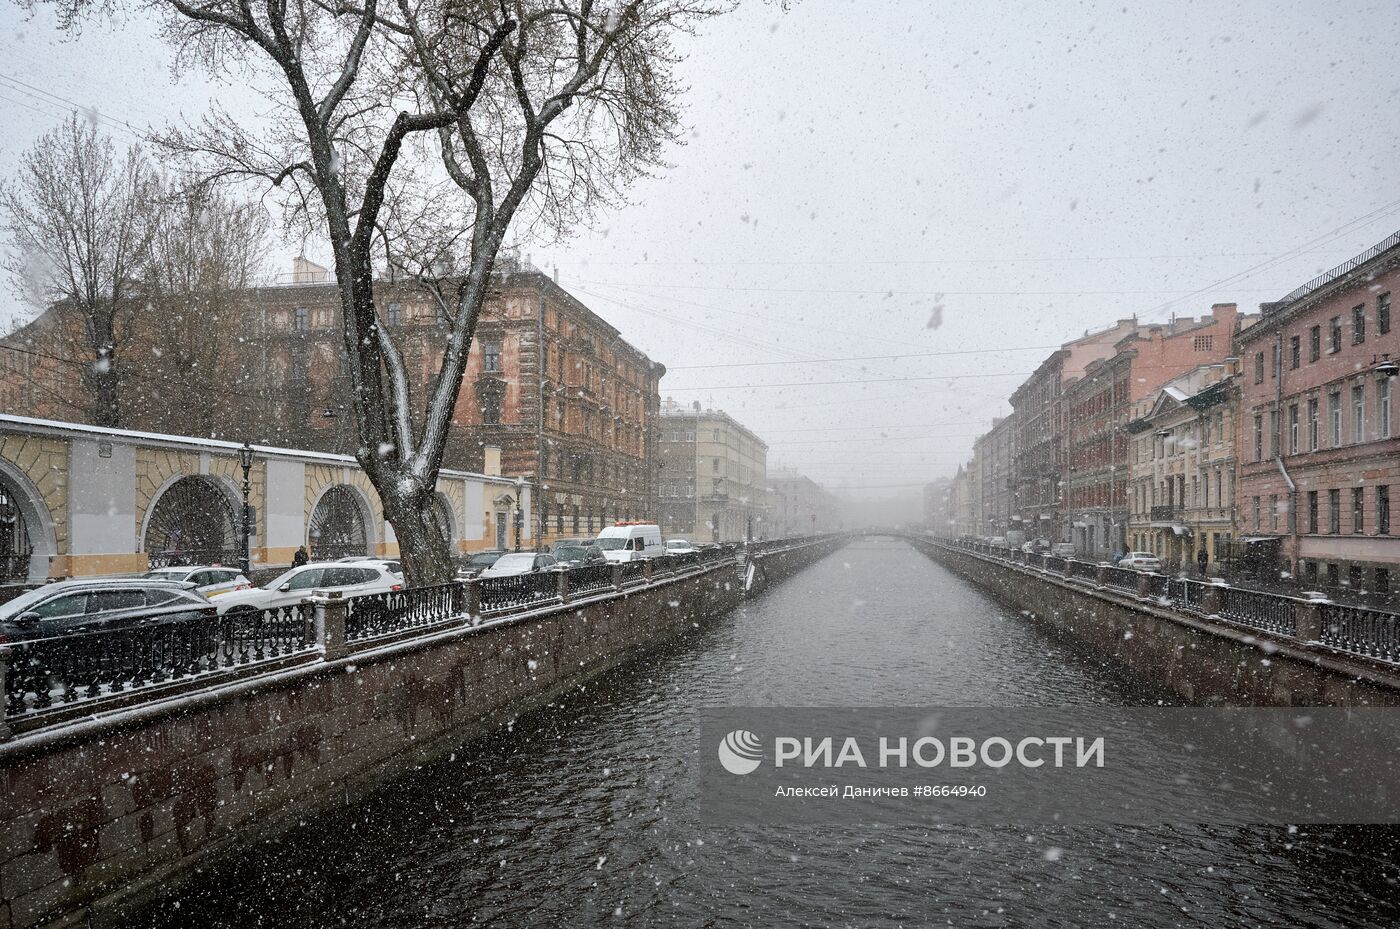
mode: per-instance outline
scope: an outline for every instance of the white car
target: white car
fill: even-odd
[[[689,540],[681,539],[671,539],[666,541],[666,554],[690,554],[698,551]]]
[[[298,603],[308,597],[317,589],[339,590],[346,598],[403,589],[403,578],[376,561],[351,563],[333,562],[311,563],[288,570],[262,587],[255,587],[226,594],[214,601],[220,615],[236,610],[264,610]]]
[[[557,562],[554,556],[548,553],[514,552],[503,555],[478,575],[481,579],[525,575],[554,566]]]
[[[1159,558],[1150,552],[1128,552],[1118,563],[1118,567],[1133,569],[1141,571],[1160,571],[1162,566]]]
[[[249,589],[252,585],[248,578],[235,568],[212,566],[188,566],[156,568],[145,573],[144,578],[149,579],[192,584],[199,593],[211,600],[235,591]]]

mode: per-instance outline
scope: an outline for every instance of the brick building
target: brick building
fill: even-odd
[[[735,542],[775,535],[768,506],[767,444],[723,411],[702,408],[698,402],[688,408],[669,400],[661,407],[659,453],[660,508],[662,532],[668,537],[685,537],[694,541]]]
[[[978,496],[976,534],[989,537],[1006,536],[1008,532],[1021,530],[1022,516],[1017,505],[1017,491],[1014,473],[1017,434],[1015,416],[996,418],[990,431],[974,441],[973,465],[978,472],[977,489]]]
[[[1242,361],[1240,422],[1238,431],[1240,532],[1279,536],[1284,557],[1305,585],[1389,591],[1400,568],[1400,542],[1392,523],[1392,497],[1400,488],[1400,443],[1394,418],[1400,339],[1392,323],[1392,294],[1400,290],[1400,236],[1399,232],[1361,255],[1301,286],[1277,302],[1262,305],[1261,322],[1241,332],[1234,342]]]
[[[1027,538],[1054,541],[1068,540],[1061,487],[1065,449],[1064,383],[1081,378],[1091,362],[1113,356],[1119,341],[1137,331],[1136,319],[1123,319],[1108,328],[1066,343],[1048,357],[1012,395],[1011,403],[1015,411],[1016,439],[1014,464],[1016,503]]]
[[[1164,325],[1142,325],[1115,344],[1112,356],[1089,362],[1080,378],[1064,381],[1064,446],[1062,480],[1065,515],[1076,550],[1088,557],[1102,560],[1126,549],[1128,529],[1129,435],[1126,427],[1134,415],[1134,406],[1151,397],[1170,379],[1204,364],[1223,364],[1233,351],[1232,340],[1240,325],[1252,322],[1254,317],[1240,317],[1235,304],[1216,304],[1208,316],[1177,318]]]
[[[1140,414],[1127,425],[1130,442],[1128,544],[1131,550],[1153,552],[1168,565],[1192,568],[1200,551],[1205,550],[1211,563],[1219,560],[1224,542],[1235,535],[1235,490],[1237,471],[1235,440],[1240,387],[1229,365],[1208,363],[1171,380],[1138,405]]]
[[[617,330],[527,261],[498,260],[494,285],[481,314],[449,436],[444,466],[475,472],[484,470],[486,447],[501,448],[501,472],[539,485],[534,536],[542,538],[596,533],[607,521],[656,517],[656,421],[663,367],[626,342]],[[299,260],[289,284],[246,291],[235,315],[212,334],[226,360],[218,370],[192,370],[176,381],[153,369],[148,343],[156,336],[135,337],[122,355],[126,397],[155,392],[179,402],[175,406],[146,403],[131,406],[124,424],[145,430],[210,436],[210,431],[189,428],[188,418],[207,411],[213,437],[338,453],[353,453],[356,441],[342,341],[339,293],[322,268]],[[375,286],[381,321],[391,330],[408,371],[416,403],[424,403],[440,363],[448,328],[428,294],[411,285],[381,282]],[[81,377],[67,375],[62,384],[66,402],[47,397],[61,386],[45,382],[68,371],[40,376],[34,366],[49,365],[57,309],[0,343],[21,342],[27,353],[0,352],[31,368],[0,382],[0,397],[10,400],[19,378],[54,389],[12,398],[43,401],[3,411],[84,422]]]

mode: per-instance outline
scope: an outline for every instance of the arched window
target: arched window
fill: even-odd
[[[188,476],[180,478],[168,486],[155,501],[146,524],[143,546],[152,567],[188,564],[235,564],[241,560],[242,552],[233,505],[214,479],[206,476]]]
[[[333,560],[337,558],[370,554],[366,514],[358,496],[349,488],[343,485],[335,485],[325,492],[315,506],[308,524],[309,553],[313,560]]]

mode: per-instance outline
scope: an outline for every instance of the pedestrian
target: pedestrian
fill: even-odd
[[[1200,573],[1203,577],[1206,576],[1209,561],[1208,552],[1203,545],[1197,554],[1197,561]]]
[[[300,546],[294,554],[291,567],[295,568],[300,567],[308,563],[309,559],[307,551],[304,546]]]

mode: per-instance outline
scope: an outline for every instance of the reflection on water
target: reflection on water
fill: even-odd
[[[456,755],[396,782],[357,806],[313,819],[276,842],[260,845],[196,879],[131,925],[244,927],[429,926],[860,926],[1394,926],[1400,923],[1394,832],[1376,829],[1216,829],[1194,826],[1141,829],[911,828],[708,830],[697,825],[693,758],[699,705],[1062,705],[1155,703],[1168,697],[1093,661],[976,592],[900,542],[872,540],[853,544],[682,643],[611,673],[497,735],[464,746]]]

